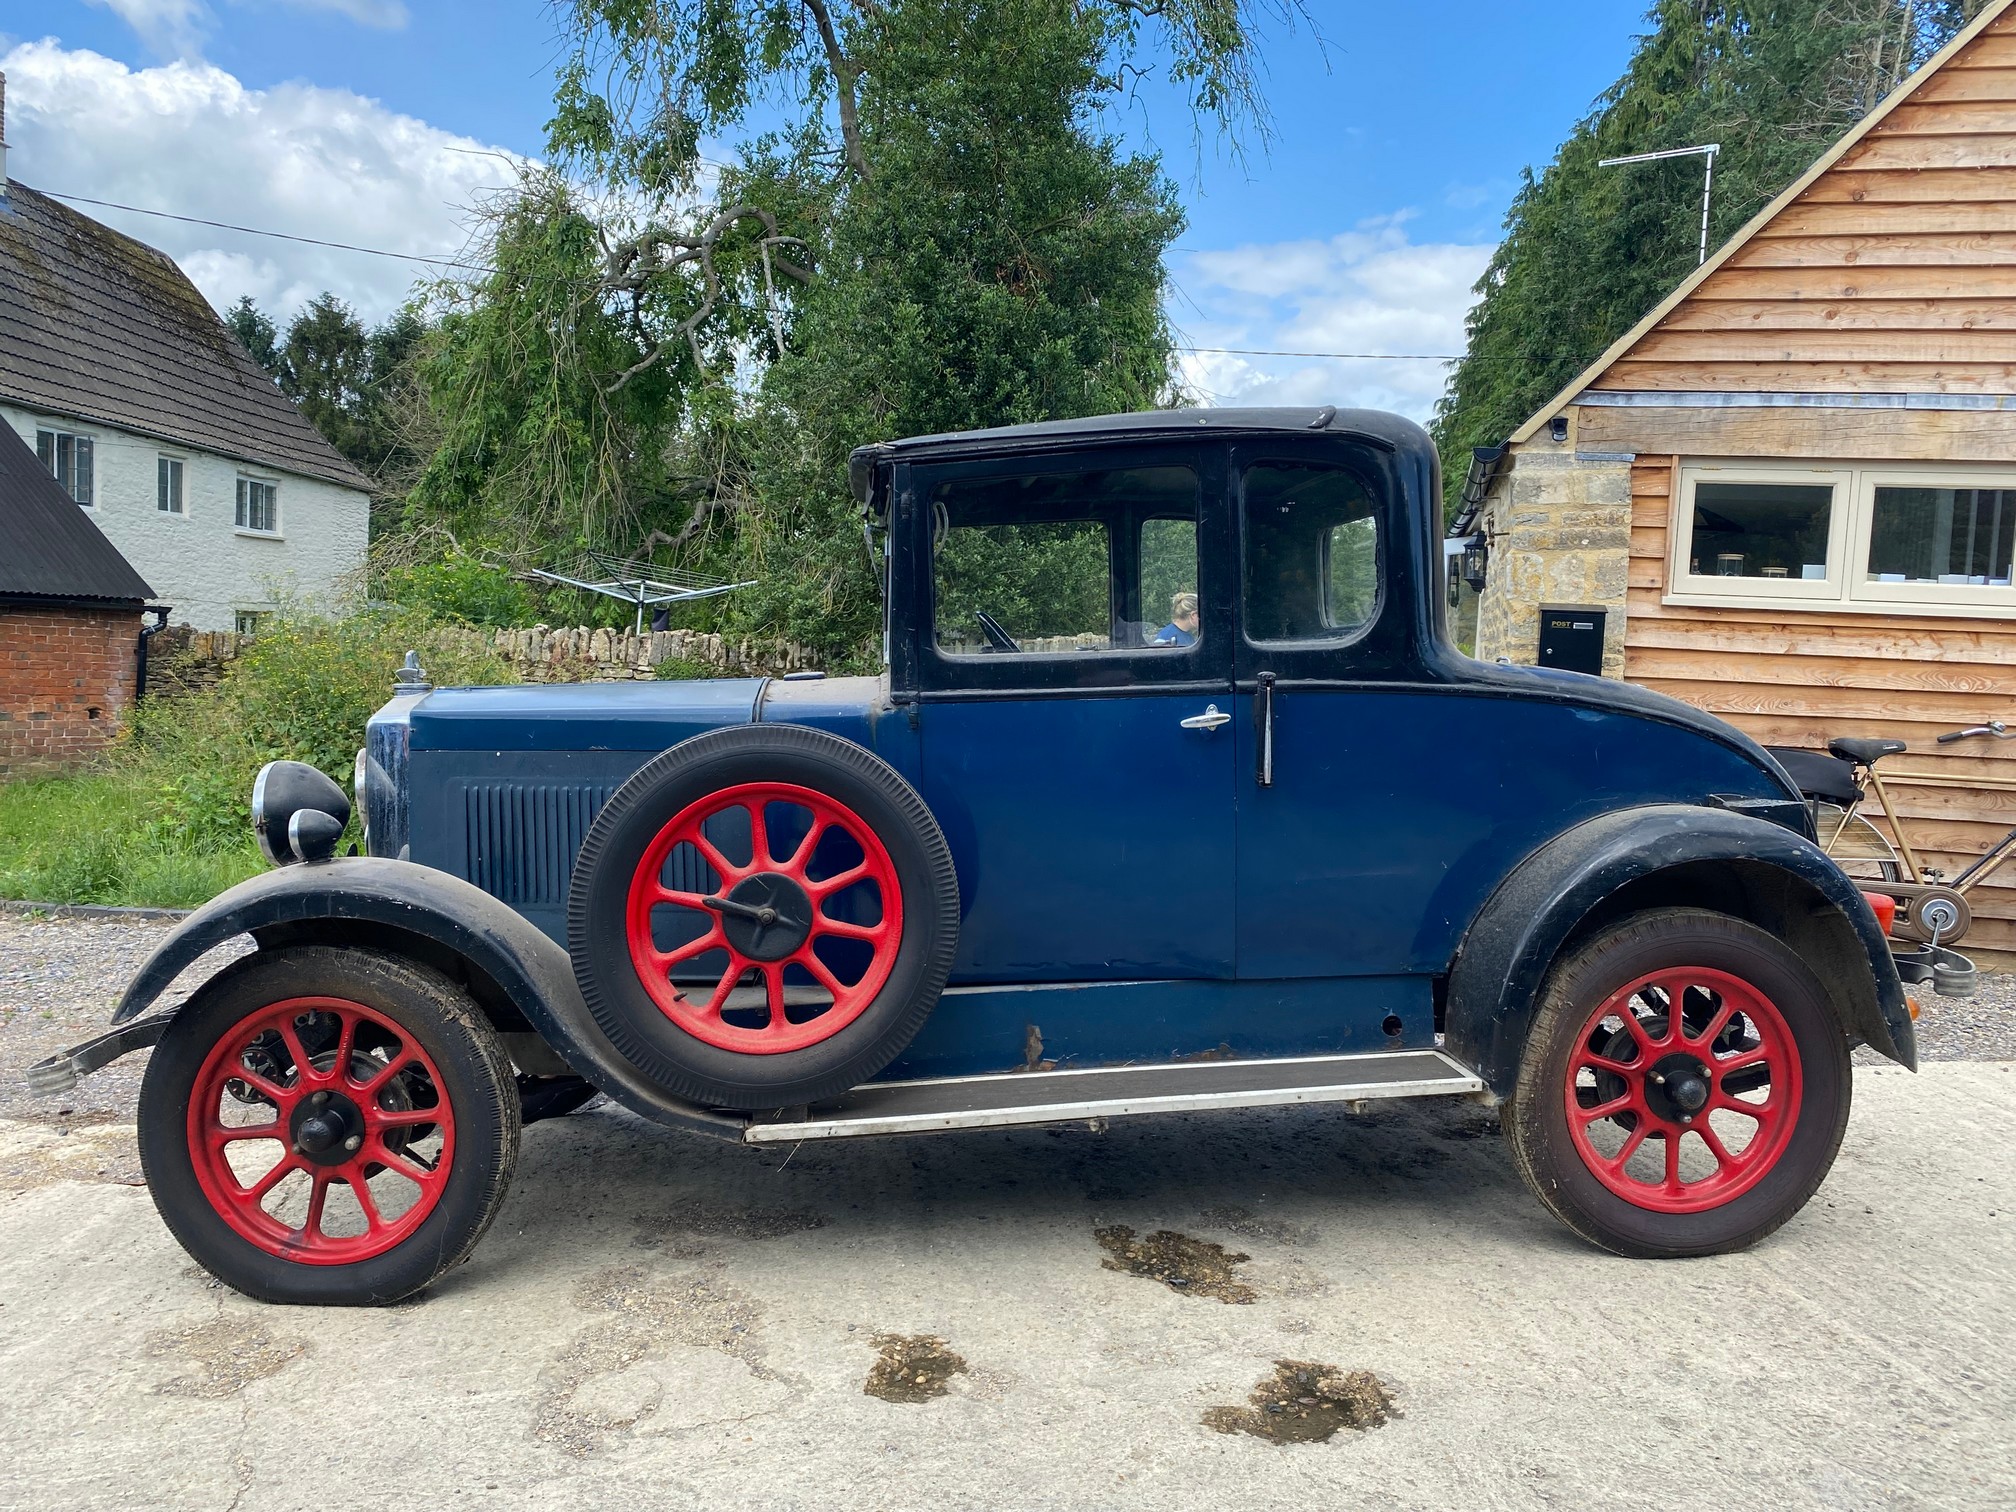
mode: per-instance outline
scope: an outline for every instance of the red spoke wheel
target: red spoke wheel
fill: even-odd
[[[1555,968],[1542,995],[1504,1121],[1520,1171],[1537,1195],[1578,1233],[1622,1254],[1664,1256],[1718,1253],[1752,1244],[1796,1214],[1823,1180],[1839,1147],[1851,1099],[1847,1039],[1826,992],[1798,955],[1765,931],[1729,916],[1692,909],[1660,909],[1636,916],[1597,935]]]
[[[304,947],[253,955],[213,979],[175,1016],[147,1068],[140,1105],[141,1154],[152,1192],[171,1229],[200,1264],[236,1288],[269,1301],[375,1303],[409,1295],[464,1258],[495,1214],[517,1154],[518,1108],[509,1060],[475,1006],[445,980],[408,962],[363,951]]]
[[[675,1025],[711,1046],[755,1054],[781,1054],[819,1043],[853,1023],[881,991],[895,965],[904,919],[895,865],[880,837],[858,814],[824,793],[789,783],[743,783],[690,803],[652,838],[633,876],[628,896],[627,927],[631,963],[655,1003]],[[869,920],[838,918],[828,908],[849,902]],[[675,978],[681,967],[700,969],[698,985]],[[670,949],[659,941],[662,930],[687,935]],[[737,831],[741,846],[722,838]]]
[[[663,752],[625,783],[598,815],[576,861],[568,908],[569,947],[584,1001],[613,1048],[663,1093],[703,1106],[760,1109],[812,1102],[844,1092],[889,1064],[922,1026],[944,986],[957,940],[958,888],[948,849],[927,807],[901,777],[866,749],[821,731],[790,725],[749,725],[708,732]]]

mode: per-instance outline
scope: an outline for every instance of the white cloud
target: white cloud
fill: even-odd
[[[199,58],[203,42],[218,20],[215,11],[205,0],[87,0],[122,17],[149,49],[161,57]],[[382,29],[402,29],[410,19],[404,0],[231,0],[237,6],[278,3],[297,10],[333,12],[364,26]]]
[[[1178,262],[1175,272],[1179,296],[1170,311],[1186,346],[1273,351],[1407,355],[1461,353],[1473,286],[1492,254],[1490,245],[1411,242],[1404,213],[1366,222],[1330,238],[1196,252]],[[1392,410],[1425,421],[1448,380],[1445,362],[1319,357],[1266,357],[1219,351],[1182,354],[1184,383],[1204,402],[1214,404],[1324,404]]]
[[[0,58],[8,83],[10,174],[32,187],[319,239],[453,259],[465,251],[467,208],[514,177],[509,154],[401,114],[349,91],[292,83],[255,91],[214,65],[184,59],[136,71],[104,57],[47,40],[19,45]],[[368,320],[379,320],[404,301],[416,279],[446,269],[82,205],[78,209],[169,253],[220,309],[246,294],[283,319],[324,288],[335,291]]]

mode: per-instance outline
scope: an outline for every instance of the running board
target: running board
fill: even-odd
[[[799,1116],[749,1124],[740,1139],[752,1144],[1103,1119],[1142,1114],[1476,1093],[1485,1089],[1481,1078],[1439,1050],[1413,1050],[1265,1060],[1231,1060],[1081,1069],[864,1084],[837,1101],[806,1110]]]

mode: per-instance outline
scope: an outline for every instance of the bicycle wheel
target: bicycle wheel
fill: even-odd
[[[1853,881],[1871,883],[1899,882],[1904,880],[1904,870],[1897,850],[1887,837],[1868,819],[1832,803],[1816,800],[1812,805],[1819,839],[1822,847]]]

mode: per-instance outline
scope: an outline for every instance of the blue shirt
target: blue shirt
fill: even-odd
[[[1193,646],[1197,643],[1197,637],[1192,633],[1184,630],[1172,622],[1156,633],[1151,642],[1151,646],[1185,648]]]

